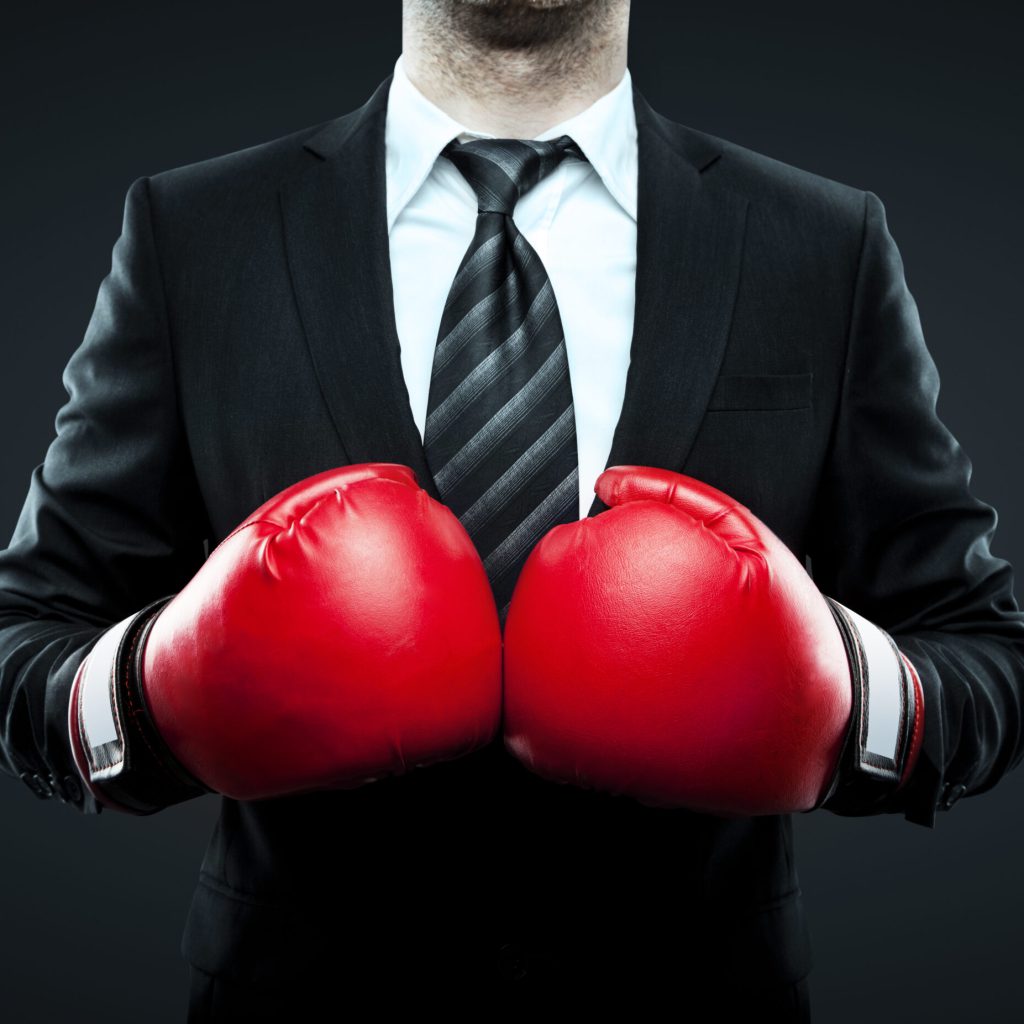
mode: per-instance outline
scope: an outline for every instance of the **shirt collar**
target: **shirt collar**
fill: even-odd
[[[388,232],[401,211],[423,184],[441,151],[455,137],[494,137],[487,133],[471,130],[448,115],[419,91],[406,75],[401,53],[396,61],[388,98],[385,132]],[[583,111],[536,136],[536,140],[549,140],[567,133],[577,143],[611,195],[635,221],[637,216],[637,133],[630,72],[627,68],[617,85]]]

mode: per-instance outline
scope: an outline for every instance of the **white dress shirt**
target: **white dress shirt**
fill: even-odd
[[[606,465],[623,400],[634,320],[636,254],[637,134],[629,69],[616,86],[584,111],[534,137],[542,141],[569,134],[587,157],[587,162],[568,159],[521,198],[513,214],[516,225],[541,258],[551,281],[565,336],[575,415],[580,485],[579,516],[585,518],[594,499],[594,483]],[[443,310],[455,273],[473,238],[477,217],[477,198],[463,175],[439,152],[454,138],[495,137],[460,124],[425,97],[410,81],[398,56],[389,93],[385,128],[387,209],[394,302],[403,371],[414,418],[423,438],[434,352]]]

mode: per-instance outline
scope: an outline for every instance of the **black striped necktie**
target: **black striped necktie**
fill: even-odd
[[[478,211],[475,234],[457,272],[445,305],[434,355],[424,436],[425,454],[440,495],[466,528],[482,557],[503,625],[513,588],[525,560],[537,542],[553,525],[578,519],[578,463],[574,411],[563,329],[550,280],[540,259],[511,218],[518,199],[570,155],[587,159],[571,138],[564,135],[554,140],[477,139],[450,143],[441,153],[452,161],[477,193]]]

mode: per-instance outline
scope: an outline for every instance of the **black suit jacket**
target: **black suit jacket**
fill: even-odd
[[[0,717],[5,765],[41,796],[57,795],[84,812],[97,807],[77,782],[66,734],[67,697],[75,670],[105,627],[189,581],[211,549],[249,512],[290,483],[333,466],[379,460],[408,464],[436,498],[403,379],[394,317],[385,215],[384,124],[389,78],[353,113],[267,144],[138,180],[128,192],[123,230],[84,340],[67,365],[56,439],[37,468],[10,546],[0,557]],[[1019,760],[1024,679],[1024,622],[1013,597],[1011,567],[989,551],[996,513],[969,492],[970,462],[936,414],[938,380],[878,197],[769,159],[661,117],[634,91],[639,134],[639,202],[635,324],[624,403],[607,464],[645,464],[686,472],[741,500],[805,560],[819,588],[889,631],[921,672],[926,704],[923,753],[910,784],[898,796],[835,808],[847,814],[899,813],[926,827],[961,794],[986,791]],[[452,975],[486,969],[500,950],[606,978],[641,960],[670,980],[699,958],[751,981],[798,979],[811,968],[788,816],[730,819],[660,809],[537,780],[495,746],[473,756],[351,790],[245,803],[223,798],[183,937],[184,956],[209,971],[240,979],[299,971],[319,949],[372,950],[400,965],[427,956]]]

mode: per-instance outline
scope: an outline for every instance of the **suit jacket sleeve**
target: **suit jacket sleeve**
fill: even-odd
[[[839,814],[903,813],[908,821],[933,827],[937,809],[948,810],[959,796],[987,791],[1021,759],[1022,701],[1024,697],[1024,619],[1014,599],[1012,566],[989,550],[998,519],[995,510],[970,494],[971,462],[936,413],[939,375],[925,344],[916,305],[905,284],[902,261],[887,227],[883,203],[868,191],[843,384],[809,546],[813,576],[822,592],[853,608],[887,630],[918,670],[925,695],[923,747],[913,773],[902,790],[869,802],[847,801],[824,805]]]
[[[106,629],[156,598],[178,591],[204,561],[205,515],[177,411],[170,332],[150,208],[148,178],[136,181],[127,194],[122,231],[83,341],[69,360],[62,379],[69,397],[56,417],[56,436],[36,470],[9,546],[0,557],[0,768],[21,777],[39,797],[57,796],[87,813],[100,809],[78,778],[66,732],[70,686],[81,661]]]

